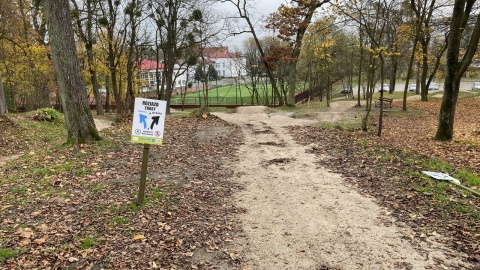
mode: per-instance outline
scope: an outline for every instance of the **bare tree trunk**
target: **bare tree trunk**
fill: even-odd
[[[92,9],[93,0],[87,0],[87,16],[86,35],[87,41],[86,45],[88,62],[90,76],[94,95],[96,103],[96,107],[97,115],[104,115],[103,103],[99,91],[99,89],[94,57],[93,48],[94,39],[92,31],[93,20],[92,16],[94,11]]]
[[[0,116],[4,116],[8,111],[5,96],[2,79],[2,75],[0,72]]]
[[[414,64],[415,58],[416,49],[418,42],[416,38],[414,41],[414,42],[410,59],[409,64],[407,71],[407,76],[406,78],[404,91],[403,98],[403,111],[407,111],[407,94],[409,86],[409,82],[412,70],[413,62]]]
[[[384,90],[383,92],[384,74],[384,58],[382,54],[380,52],[380,60],[381,68],[380,66],[381,81],[382,85],[380,89],[380,105],[379,122],[377,136],[380,137],[381,137],[383,125],[383,117],[384,105],[382,99],[383,101]]]
[[[360,90],[362,82],[362,70],[363,64],[362,66],[363,60],[363,53],[364,55],[363,46],[363,41],[361,31],[361,29],[359,29],[360,34],[359,32],[360,51],[360,55],[359,59],[360,59],[359,63],[358,80],[358,85],[357,102],[357,106],[360,107],[361,105],[361,99]]]
[[[428,99],[428,87],[427,83],[428,63],[428,49],[425,47],[429,45],[426,45],[422,44],[422,50],[423,54],[422,59],[422,63],[421,82],[421,101],[427,101]]]
[[[107,74],[105,81],[106,92],[105,105],[105,109],[107,113],[110,112],[110,88],[110,78]]]
[[[72,27],[68,0],[45,0],[45,13],[49,30],[51,50],[54,63],[61,96],[68,136],[67,142],[74,143],[83,143],[87,141],[100,140],[88,103],[87,95],[79,63],[76,52],[76,46]]]

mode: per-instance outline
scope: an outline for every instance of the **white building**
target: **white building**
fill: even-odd
[[[154,61],[143,59],[141,63],[141,68],[139,76],[142,82],[142,84],[140,88],[140,92],[143,93],[153,92],[156,91],[157,85],[157,81],[156,76],[157,68],[158,66],[159,81],[162,82],[161,77],[163,73],[164,65],[163,63],[158,63]],[[175,86],[175,90],[185,87],[186,83],[187,72],[182,67],[181,69],[179,65],[175,65],[174,70]]]
[[[212,47],[210,48],[205,48],[203,51],[204,56],[207,61],[213,65],[219,76],[226,78],[233,78],[247,75],[245,67],[246,65],[246,58],[234,53],[230,53],[228,50],[228,47]]]

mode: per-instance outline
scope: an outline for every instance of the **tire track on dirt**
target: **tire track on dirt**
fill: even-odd
[[[382,215],[383,209],[376,204],[373,199],[360,194],[352,188],[345,186],[340,175],[331,173],[325,169],[317,168],[316,157],[306,152],[307,147],[296,144],[293,139],[282,127],[289,125],[299,125],[313,123],[309,120],[292,119],[281,115],[270,115],[259,113],[242,112],[234,114],[217,113],[216,115],[227,121],[242,126],[245,143],[239,149],[239,161],[233,164],[239,182],[245,185],[245,189],[237,193],[235,205],[246,209],[246,213],[239,217],[243,224],[244,235],[235,241],[235,247],[244,257],[246,264],[244,269],[422,269],[434,267],[436,258],[446,260],[441,249],[417,250],[406,239],[407,232],[384,221],[389,218]]]

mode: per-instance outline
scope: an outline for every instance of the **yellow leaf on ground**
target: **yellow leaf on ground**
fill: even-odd
[[[145,239],[144,235],[140,234],[139,235],[135,235],[133,238],[134,240],[138,240]]]

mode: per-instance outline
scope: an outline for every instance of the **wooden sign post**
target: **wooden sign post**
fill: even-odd
[[[131,142],[137,143],[141,143],[144,145],[142,162],[141,173],[137,203],[140,206],[144,204],[146,186],[146,182],[148,166],[148,160],[150,144],[162,145],[163,141],[163,135],[166,109],[167,101],[140,98],[136,98],[135,101],[134,114],[132,124]]]

